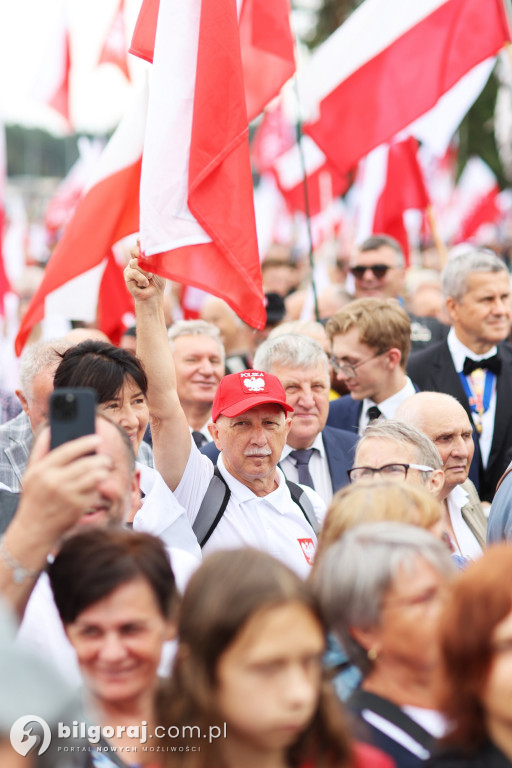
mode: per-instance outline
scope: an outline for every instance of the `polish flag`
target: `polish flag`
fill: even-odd
[[[290,26],[290,5],[288,0],[237,0],[240,9],[239,24],[239,31],[247,113],[249,122],[255,118],[278,93],[283,85],[295,73],[295,64],[293,38]],[[134,31],[129,52],[149,62],[153,62],[156,31],[160,0],[143,0]]]
[[[94,322],[97,317],[100,286],[104,295],[110,295],[109,284],[112,288],[110,309],[121,317],[126,308],[125,299],[118,301],[118,282],[112,265],[111,252],[112,246],[122,239],[138,231],[140,173],[147,105],[147,94],[145,90],[137,98],[130,112],[125,115],[102,154],[95,177],[84,194],[47,264],[41,284],[34,295],[22,320],[15,344],[16,354],[20,354],[32,328],[44,318],[54,315],[66,318]]]
[[[481,226],[498,221],[502,215],[499,200],[500,188],[494,174],[484,161],[477,157],[472,157],[467,163],[460,177],[455,194],[455,208],[457,212],[459,225],[453,239],[453,243],[461,243],[475,238]]]
[[[366,159],[362,176],[362,182],[359,190],[360,202],[358,221],[357,241],[360,242],[372,234],[385,234],[395,238],[401,245],[407,260],[409,252],[408,235],[403,219],[405,211],[413,209],[424,210],[431,204],[417,156],[418,143],[412,136],[377,148]]]
[[[141,215],[140,219],[141,263],[144,268],[180,283],[203,289],[225,300],[244,321],[253,327],[264,328],[266,319],[255,224],[252,181],[249,157],[248,130],[236,5],[233,0],[189,0],[185,3],[161,2],[155,42],[154,63],[141,180]]]
[[[111,63],[118,66],[128,80],[131,80],[127,59],[127,39],[124,12],[124,0],[120,0],[113,19],[106,36],[99,58],[99,64],[106,63]]]
[[[64,36],[62,42],[61,73],[55,89],[48,99],[48,104],[54,109],[62,115],[69,125],[71,125],[70,108],[70,70],[71,66],[69,28],[64,29]]]
[[[301,99],[308,121],[304,129],[341,171],[348,171],[373,149],[386,142],[428,111],[470,71],[489,57],[494,57],[511,37],[503,0],[402,0],[365,0],[336,32],[315,52],[300,78]]]
[[[301,139],[301,144],[295,143],[292,148],[275,160],[274,168],[277,184],[291,211],[299,211],[315,216],[328,208],[334,198],[346,192],[350,182],[347,174],[340,173],[310,137],[304,135]]]

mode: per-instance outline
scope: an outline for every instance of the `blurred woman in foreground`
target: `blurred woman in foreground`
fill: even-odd
[[[438,624],[443,594],[454,569],[447,546],[429,533],[415,526],[384,522],[361,525],[350,530],[325,553],[313,578],[328,624],[338,638],[351,661],[359,667],[363,678],[361,686],[348,700],[347,705],[353,715],[358,737],[378,747],[393,757],[398,768],[415,768],[431,755],[436,739],[445,735],[445,719],[436,712],[434,676],[439,660]]]
[[[441,706],[454,727],[448,741],[451,747],[443,756],[431,761],[427,765],[437,768],[506,768],[512,765],[512,550],[509,544],[500,544],[490,548],[458,578],[444,608],[441,620],[441,667],[439,676],[441,688]]]
[[[167,689],[161,716],[162,725],[173,728],[175,736],[165,744],[168,765],[199,768],[285,768],[292,766],[334,768],[366,768],[393,765],[387,758],[363,745],[351,745],[342,711],[334,693],[322,679],[322,657],[324,649],[324,627],[311,588],[280,562],[261,552],[247,549],[221,552],[211,555],[193,576],[184,595],[179,626],[179,644],[172,678]]]
[[[107,726],[115,730],[115,736],[95,742],[95,748],[91,753],[92,765],[100,767],[156,764],[155,755],[143,752],[139,739],[127,737],[126,727],[140,727],[145,721],[149,734],[157,726],[156,703],[159,688],[157,673],[164,643],[174,638],[176,633],[173,617],[176,595],[173,576],[163,544],[152,536],[126,530],[100,529],[77,534],[64,543],[49,570],[50,580],[56,603],[68,638],[75,650],[84,682],[84,705],[88,721],[103,728]]]

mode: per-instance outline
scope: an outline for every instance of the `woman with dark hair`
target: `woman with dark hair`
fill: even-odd
[[[176,633],[174,617],[176,598],[174,579],[164,546],[157,538],[127,530],[101,529],[77,534],[65,542],[49,568],[49,576],[56,604],[68,638],[76,653],[83,679],[85,712],[88,721],[103,729],[107,727],[115,731],[108,741],[103,738],[98,741],[100,731],[89,729],[95,749],[91,753],[92,766],[143,765],[155,761],[154,755],[144,755],[139,739],[130,738],[128,728],[139,728],[144,721],[150,733],[157,725],[158,668],[164,643],[174,638]],[[120,752],[123,756],[123,762],[117,757]]]
[[[440,629],[441,640],[440,705],[454,727],[446,741],[449,746],[447,752],[427,763],[434,768],[506,768],[512,766],[512,588],[510,579],[512,572],[512,549],[508,543],[491,547],[457,579],[443,610]]]
[[[439,662],[439,620],[443,596],[454,569],[449,551],[444,543],[420,527],[394,522],[374,522],[357,526],[349,530],[324,553],[312,578],[328,624],[352,663],[361,670],[362,684],[346,702],[358,736],[392,756],[398,768],[419,768],[432,753],[438,739],[446,734],[446,720],[436,709],[435,672]]]
[[[54,387],[90,387],[96,391],[99,411],[122,427],[130,438],[136,456],[139,451],[149,420],[149,411],[147,403],[147,378],[139,359],[127,350],[97,340],[87,340],[67,350],[63,354],[54,378]],[[197,563],[179,554],[180,549],[193,555],[196,561],[201,560],[201,551],[184,509],[178,502],[156,469],[137,462],[137,468],[140,474],[141,506],[133,521],[134,528],[158,536],[174,551],[173,565],[178,575],[182,570],[186,575],[180,583],[180,589]],[[180,567],[175,561],[179,556],[183,562]]]
[[[191,579],[183,599],[178,630],[179,644],[172,677],[164,693],[160,718],[170,737],[164,745],[168,759],[167,765],[191,768],[235,768],[255,766],[259,768],[285,768],[289,766],[322,766],[326,768],[372,768],[391,766],[392,762],[376,750],[350,742],[343,714],[333,691],[322,679],[322,658],[325,640],[324,628],[316,601],[309,586],[284,565],[265,553],[249,549],[213,553]]]

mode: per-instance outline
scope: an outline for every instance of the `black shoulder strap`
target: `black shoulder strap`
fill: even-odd
[[[351,696],[348,702],[349,708],[360,712],[365,709],[371,710],[399,728],[410,736],[418,743],[430,752],[434,749],[435,740],[433,736],[398,707],[390,701],[370,692],[358,689]]]
[[[201,548],[206,544],[220,521],[223,515],[229,500],[231,492],[228,486],[217,467],[215,466],[213,475],[197,514],[192,527]]]
[[[231,493],[217,466],[215,466],[214,472],[192,527],[201,548],[206,544],[220,521],[227,506]],[[311,501],[301,486],[290,481],[286,480],[293,501],[298,505],[314,532],[318,535],[319,527]]]
[[[307,494],[301,486],[293,482],[286,479],[287,484],[293,500],[299,507],[316,535],[318,535],[320,527],[314,511],[313,505]]]

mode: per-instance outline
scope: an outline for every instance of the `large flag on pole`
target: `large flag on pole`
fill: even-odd
[[[46,267],[42,282],[34,295],[22,320],[15,344],[16,354],[20,354],[32,328],[45,317],[53,314],[72,319],[81,319],[91,322],[96,320],[99,294],[103,282],[103,296],[107,291],[104,280],[112,275],[117,288],[111,297],[119,296],[117,276],[111,262],[111,249],[114,244],[125,237],[138,231],[139,221],[139,194],[141,162],[147,106],[147,93],[145,89],[136,100],[131,110],[125,115],[101,156],[96,175],[81,199]],[[124,300],[119,305],[120,317],[125,310]]]
[[[301,98],[307,121],[304,129],[341,171],[348,171],[373,149],[387,141],[430,109],[471,70],[485,60],[495,55],[511,37],[508,21],[502,0],[365,0],[339,29],[318,49],[304,69],[300,82]]]
[[[224,299],[244,321],[254,327],[263,328],[266,319],[255,224],[252,181],[249,158],[248,129],[236,4],[234,0],[197,0],[178,3],[161,0],[159,11],[141,180],[141,257],[144,268],[179,282],[206,290]]]
[[[284,84],[295,72],[295,64],[293,38],[290,26],[290,4],[288,0],[239,0],[240,9],[239,28],[247,113],[249,121],[256,117],[264,108],[269,101],[277,95]],[[143,0],[134,31],[129,52],[149,62],[153,62],[156,30],[160,0]]]

